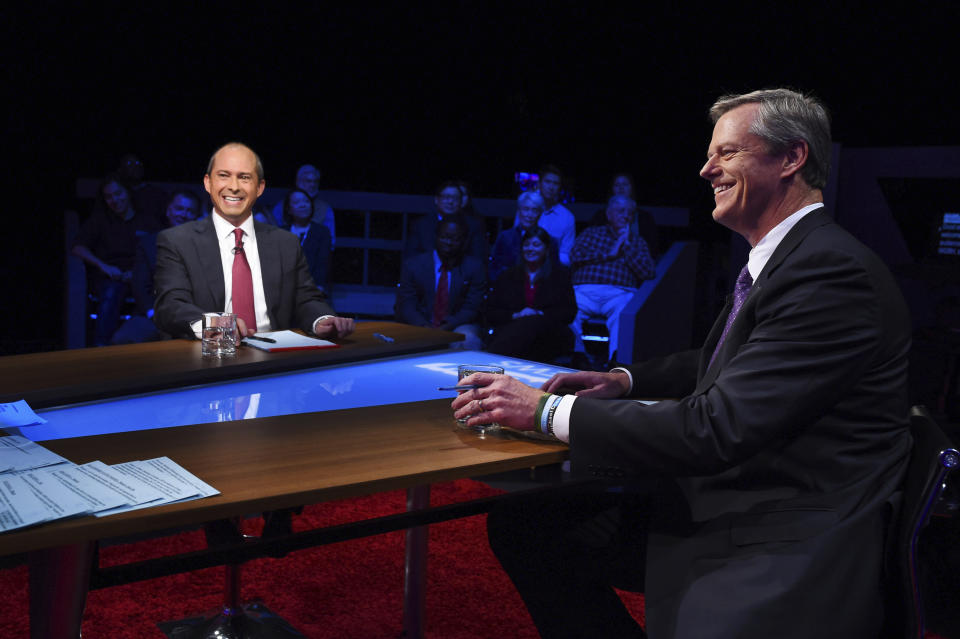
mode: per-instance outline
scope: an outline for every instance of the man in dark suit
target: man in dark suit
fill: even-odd
[[[486,288],[485,267],[480,261],[464,253],[464,245],[468,231],[467,223],[460,214],[442,218],[437,226],[433,252],[412,256],[404,261],[396,299],[395,312],[397,321],[418,326],[430,326],[463,334],[466,339],[451,346],[472,350],[483,348],[480,330],[481,309]]]
[[[543,636],[644,636],[608,585],[623,576],[645,590],[647,630],[653,638],[877,637],[883,617],[881,571],[885,530],[911,445],[907,424],[907,359],[910,343],[909,315],[896,284],[878,257],[836,224],[822,208],[822,191],[829,171],[830,141],[827,112],[815,99],[787,90],[777,89],[721,98],[710,111],[715,127],[702,174],[715,193],[714,219],[744,236],[753,247],[734,294],[702,349],[608,372],[558,375],[538,391],[506,377],[475,375],[461,381],[482,386],[455,399],[456,415],[526,429],[540,428],[570,443],[573,468],[618,481],[637,476],[658,484],[650,496],[587,490],[492,512],[487,523],[491,545],[519,589]],[[681,397],[648,406],[614,397]]]
[[[321,337],[343,337],[353,332],[353,319],[336,317],[332,308],[313,282],[296,237],[287,231],[253,221],[252,207],[265,188],[262,165],[259,158],[250,148],[238,143],[230,143],[217,150],[210,159],[203,183],[213,202],[213,214],[209,217],[164,231],[158,236],[157,247],[155,322],[159,329],[177,337],[199,336],[202,313],[223,310],[236,312],[241,335],[262,331],[298,328]],[[236,276],[244,286],[234,286]]]

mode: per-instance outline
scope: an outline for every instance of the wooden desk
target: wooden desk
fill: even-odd
[[[78,464],[99,459],[109,464],[166,455],[222,492],[219,496],[125,513],[102,518],[87,517],[44,525],[28,530],[3,534],[0,553],[10,554],[192,524],[249,513],[351,497],[563,461],[566,457],[566,445],[492,436],[481,439],[475,433],[456,429],[448,399],[423,402],[198,425],[189,427],[130,432],[47,442],[47,447]]]
[[[339,348],[271,353],[248,347],[240,347],[236,356],[222,359],[201,357],[200,340],[177,340],[0,357],[0,403],[24,399],[36,409],[64,404],[288,371],[440,349],[463,339],[460,334],[388,322],[361,322],[354,334],[338,342]],[[374,333],[384,334],[394,339],[393,343],[376,340]]]
[[[104,518],[87,517],[49,524],[0,537],[0,554],[31,552],[31,635],[47,639],[78,636],[92,548],[98,539],[166,529],[255,512],[403,488],[407,488],[416,508],[421,508],[430,483],[559,462],[566,458],[565,445],[475,435],[455,429],[448,399],[415,403],[300,414],[48,441],[46,446],[78,464],[97,459],[112,463],[167,455],[223,493],[212,498],[140,510]],[[272,354],[245,348],[233,359],[205,360],[199,356],[200,342],[178,341],[0,358],[0,379],[4,380],[2,402],[24,398],[37,408],[194,384],[198,384],[443,348],[460,337],[455,334],[388,323],[358,324],[358,332],[337,349]],[[405,600],[405,625],[411,638],[420,633],[421,590]],[[425,529],[408,532],[408,567],[425,556]],[[396,340],[388,344],[372,338],[377,331]]]

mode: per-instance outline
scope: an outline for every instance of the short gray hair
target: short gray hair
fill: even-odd
[[[608,209],[615,204],[624,204],[631,212],[635,212],[637,209],[637,204],[633,199],[622,195],[615,195],[610,197],[607,203],[607,209]]]
[[[518,207],[521,205],[526,204],[538,208],[542,211],[545,207],[545,203],[542,197],[539,193],[532,191],[527,191],[522,193],[521,193],[517,200]]]
[[[229,142],[216,149],[210,157],[206,171],[206,175],[209,175],[213,169],[215,157],[220,151],[227,147],[236,146],[245,148],[253,154],[255,158],[257,176],[259,181],[264,181],[264,171],[262,162],[258,154],[251,148],[241,142]]]
[[[754,91],[739,95],[726,95],[719,98],[710,109],[710,118],[714,124],[726,113],[744,104],[759,104],[756,117],[749,130],[766,142],[771,153],[784,153],[792,143],[806,141],[809,151],[808,159],[800,174],[811,188],[824,189],[830,172],[831,140],[829,113],[825,106],[814,96],[783,88]]]

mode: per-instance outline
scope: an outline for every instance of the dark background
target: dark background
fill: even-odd
[[[139,154],[152,181],[200,181],[210,151],[228,140],[242,140],[262,154],[269,186],[287,186],[299,164],[311,162],[323,169],[322,188],[428,194],[443,178],[464,177],[480,197],[513,197],[513,173],[550,161],[562,166],[577,201],[600,201],[613,171],[628,170],[637,177],[640,203],[690,206],[693,231],[706,240],[725,241],[726,232],[710,222],[711,196],[698,174],[711,130],[705,111],[719,94],[782,85],[816,93],[833,109],[834,140],[848,146],[960,145],[957,111],[958,10],[947,4],[918,3],[885,9],[874,3],[820,4],[693,4],[670,8],[658,4],[449,2],[412,6],[380,4],[189,2],[152,7],[67,9],[53,2],[2,10],[6,115],[5,247],[1,276],[8,286],[3,305],[4,334],[44,347],[43,338],[61,334],[62,211],[72,206],[75,178],[102,176],[127,152]]]

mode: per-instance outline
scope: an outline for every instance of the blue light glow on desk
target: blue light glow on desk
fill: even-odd
[[[454,392],[437,391],[437,387],[455,384],[459,364],[490,364],[503,367],[508,374],[530,385],[538,386],[555,374],[568,369],[475,351],[442,351],[423,355],[407,356],[342,365],[125,397],[37,411],[48,423],[17,429],[20,434],[36,441],[282,415],[323,411],[454,397]]]

